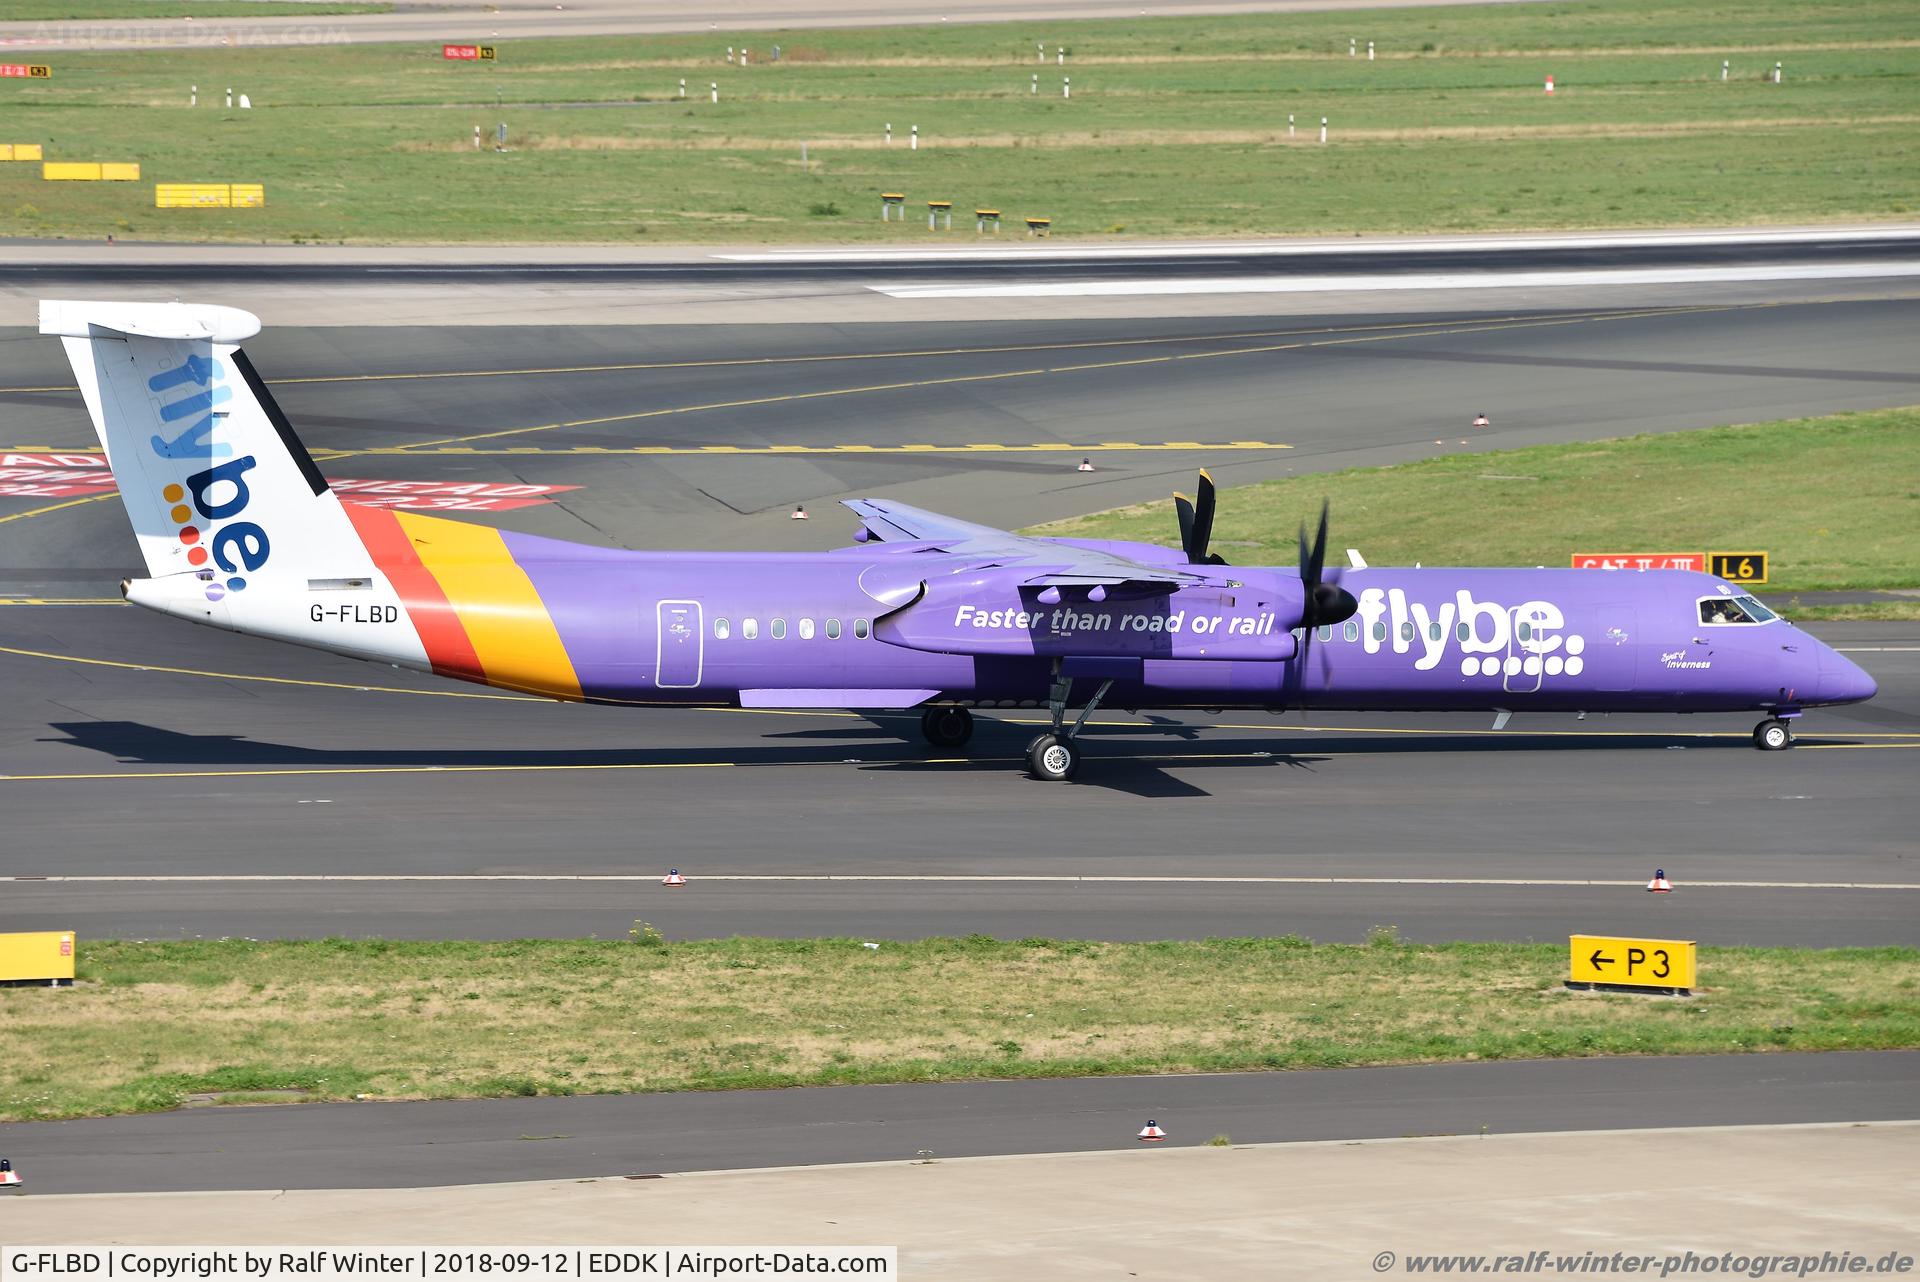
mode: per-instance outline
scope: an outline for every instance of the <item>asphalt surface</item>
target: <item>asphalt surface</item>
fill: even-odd
[[[105,49],[362,43],[416,40],[431,44],[459,40],[637,34],[713,30],[722,38],[736,31],[799,28],[887,26],[918,24],[1222,14],[1429,6],[1458,0],[1043,0],[943,0],[939,6],[902,6],[890,0],[723,0],[691,7],[655,1],[639,6],[630,0],[578,0],[562,5],[530,0],[502,3],[456,2],[398,3],[387,13],[210,19],[183,24],[178,17],[87,21],[0,22],[0,40],[26,47]],[[1492,0],[1498,3],[1528,3],[1534,0]]]
[[[1315,246],[1310,253],[1284,246],[1223,244],[1206,252],[1154,252],[1147,246],[1121,256],[1092,256],[1074,249],[1005,251],[998,258],[954,252],[890,258],[883,252],[784,256],[743,250],[736,255],[662,262],[413,262],[323,260],[262,262],[217,258],[196,262],[173,262],[129,257],[55,263],[27,260],[0,262],[0,285],[186,285],[197,289],[310,283],[423,285],[472,283],[697,285],[723,288],[766,285],[966,282],[970,284],[1094,281],[1175,276],[1183,279],[1230,280],[1251,276],[1406,275],[1435,272],[1522,272],[1767,265],[1834,265],[1912,261],[1920,244],[1912,230],[1843,239],[1771,241],[1762,237],[1622,246],[1571,244],[1551,239],[1488,246],[1431,244],[1379,249]]]
[[[1874,703],[1809,715],[1794,753],[1753,753],[1746,718],[1525,719],[1495,736],[1479,718],[1102,717],[1083,779],[1065,790],[1024,779],[1016,759],[1032,725],[985,723],[969,760],[932,760],[907,718],[579,708],[531,702],[177,624],[123,606],[0,606],[1,875],[116,879],[0,883],[0,929],[76,927],[86,936],[620,935],[641,916],[675,936],[1001,934],[1133,938],[1286,932],[1348,940],[1387,924],[1414,938],[1556,938],[1572,930],[1649,931],[1721,943],[1920,943],[1920,890],[1914,859],[1913,753],[1920,740],[1920,626],[1825,625],[1882,683]],[[1914,401],[1910,338],[1920,302],[1898,299],[1621,312],[1576,309],[1473,316],[904,325],[266,331],[249,348],[333,476],[577,484],[559,503],[482,518],[535,532],[629,546],[828,547],[847,537],[832,497],[872,491],[1008,526],[1160,496],[1206,464],[1224,484],[1357,463]],[[110,599],[135,554],[117,501],[0,498],[0,600]],[[80,448],[92,440],[57,344],[0,332],[1,445]],[[1658,866],[1682,887],[1665,898],[1638,889]],[[668,866],[694,878],[684,892],[656,884]],[[772,876],[909,880],[722,881]],[[1484,408],[1494,428],[1462,426]]]
[[[1880,1052],[1511,1062],[1260,1074],[963,1083],[619,1096],[210,1108],[159,1115],[9,1125],[0,1136],[31,1193],[180,1191],[198,1189],[404,1187],[985,1155],[1126,1149],[1148,1117],[1168,1132],[1169,1146],[1192,1146],[1226,1133],[1238,1143],[1904,1119],[1920,1117],[1920,1052]]]

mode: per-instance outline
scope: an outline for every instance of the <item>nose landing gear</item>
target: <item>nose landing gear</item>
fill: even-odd
[[[1038,736],[1029,743],[1027,750],[1028,768],[1033,777],[1045,781],[1059,782],[1071,779],[1077,770],[1081,753],[1074,738],[1113,686],[1112,679],[1103,680],[1069,729],[1065,727],[1065,713],[1073,679],[1061,675],[1061,661],[1055,659],[1049,694],[1049,708],[1052,718],[1051,730]]]
[[[1752,734],[1754,745],[1757,749],[1767,751],[1776,751],[1788,749],[1793,745],[1793,736],[1788,722],[1778,718],[1769,718],[1758,723]]]

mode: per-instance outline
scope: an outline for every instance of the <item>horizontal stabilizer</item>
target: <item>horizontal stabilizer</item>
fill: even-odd
[[[108,333],[181,341],[206,341],[236,345],[258,334],[261,322],[252,313],[236,308],[204,304],[76,301],[72,300],[43,300],[40,305],[40,333],[73,338],[89,338]]]

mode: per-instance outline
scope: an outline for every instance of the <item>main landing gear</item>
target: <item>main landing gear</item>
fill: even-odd
[[[968,709],[947,705],[931,707],[922,715],[921,732],[929,744],[942,748],[957,748],[966,744],[972,736],[974,718]]]
[[[1752,734],[1754,744],[1757,749],[1768,751],[1777,751],[1792,748],[1793,740],[1789,722],[1778,718],[1769,718],[1758,723]]]
[[[1052,717],[1052,728],[1031,741],[1026,749],[1029,772],[1038,780],[1059,782],[1071,779],[1077,771],[1081,754],[1076,741],[1077,734],[1111,688],[1113,681],[1109,679],[1102,682],[1069,729],[1064,728],[1065,714],[1072,681],[1060,674],[1060,661],[1055,659],[1049,693],[1049,707]]]

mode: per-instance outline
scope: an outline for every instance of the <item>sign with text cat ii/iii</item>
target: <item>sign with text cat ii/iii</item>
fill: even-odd
[[[1707,570],[1707,556],[1700,552],[1627,551],[1623,552],[1575,552],[1571,554],[1571,568],[1580,569],[1630,570],[1684,570],[1702,572]]]
[[[442,46],[443,60],[495,60],[495,47],[490,45],[446,44]]]
[[[29,78],[40,79],[51,78],[51,66],[38,64],[10,64],[0,63],[0,78]]]

